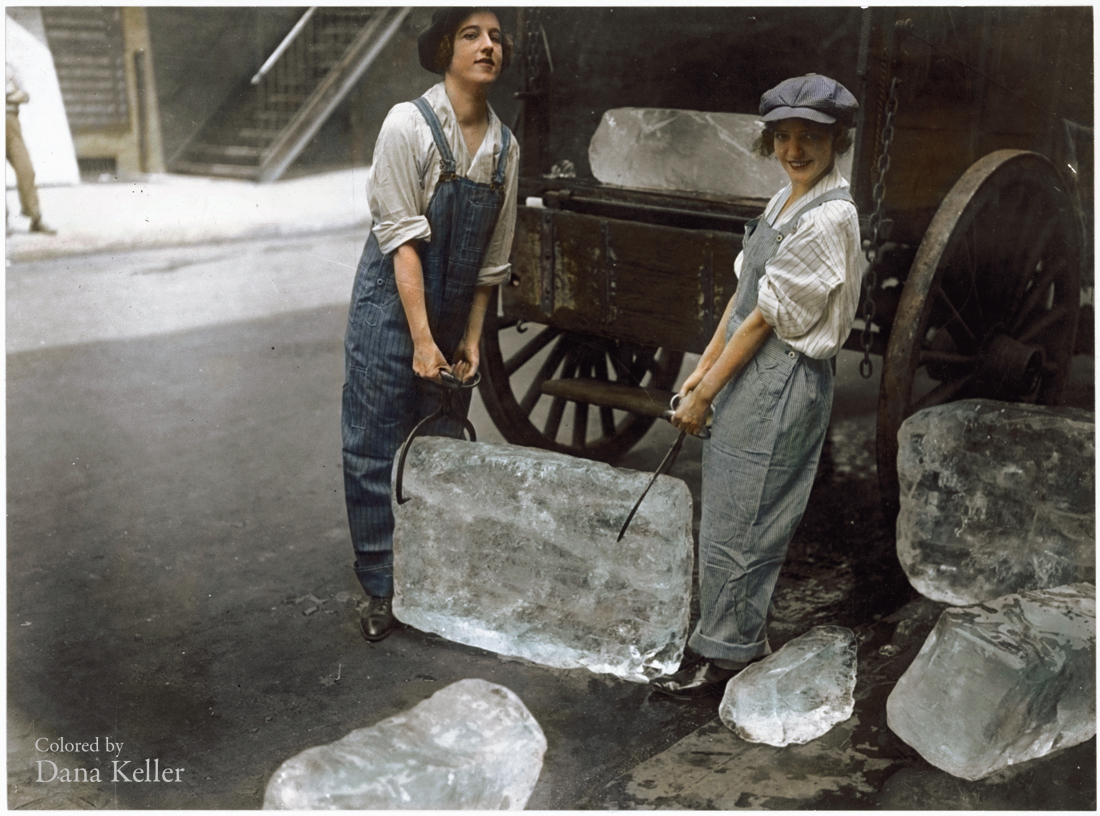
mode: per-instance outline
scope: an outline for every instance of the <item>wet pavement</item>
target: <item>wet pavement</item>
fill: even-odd
[[[57,252],[8,254],[8,339],[21,338],[7,354],[8,554],[8,804],[10,808],[243,809],[260,807],[265,782],[284,758],[405,710],[455,680],[479,676],[517,692],[545,731],[549,748],[529,809],[1095,809],[1095,740],[973,784],[933,769],[885,727],[885,699],[944,607],[917,597],[899,572],[873,475],[874,384],[859,381],[856,358],[843,358],[829,448],[777,590],[769,634],[774,648],[820,623],[851,626],[861,642],[856,712],[851,719],[810,744],[781,749],[744,742],[717,720],[717,699],[685,703],[651,697],[644,686],[580,670],[549,669],[463,646],[404,627],[380,644],[366,644],[358,634],[356,608],[362,596],[352,571],[340,471],[339,410],[342,338],[351,273],[344,271],[255,312],[247,296],[236,310],[225,306],[227,290],[200,283],[204,274],[227,286],[235,276],[278,289],[301,274],[354,257],[362,233],[352,230],[311,236],[137,252],[109,247],[110,257]],[[147,305],[181,302],[178,323],[119,319],[119,298],[129,291]],[[652,470],[675,435],[660,423],[621,464]],[[141,782],[112,779],[112,761],[143,767],[146,759],[181,771],[178,781]],[[690,439],[673,470],[699,497],[698,443]],[[1070,397],[1092,408],[1092,360],[1080,359]],[[119,751],[50,752],[56,741],[91,742],[123,743]],[[471,415],[482,439],[501,439],[477,401]],[[80,286],[93,281],[94,309]],[[194,289],[214,294],[193,302]]]

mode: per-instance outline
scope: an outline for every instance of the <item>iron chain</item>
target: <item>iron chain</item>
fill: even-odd
[[[885,180],[890,164],[890,150],[894,134],[893,121],[898,102],[896,92],[898,80],[895,76],[891,82],[887,101],[877,168],[877,176],[872,192],[874,208],[870,221],[870,238],[865,245],[865,254],[869,264],[864,280],[863,328],[861,333],[860,344],[863,350],[863,358],[860,364],[860,375],[868,380],[874,372],[870,357],[872,342],[871,326],[875,317],[876,307],[873,295],[877,288],[878,267],[881,261],[883,246],[883,204],[885,196]]]
[[[533,9],[528,12],[526,21],[524,41],[525,79],[525,90],[529,93],[534,93],[541,90],[542,78],[542,58],[543,32],[541,22],[537,16],[537,11]]]

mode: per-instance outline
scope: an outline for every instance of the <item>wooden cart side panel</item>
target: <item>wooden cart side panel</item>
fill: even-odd
[[[513,247],[513,280],[504,290],[503,299],[505,318],[552,324],[563,330],[697,353],[703,350],[737,285],[732,266],[741,246],[740,234],[692,230],[630,222],[561,211],[521,207]]]
[[[1092,127],[1092,11],[1088,8],[1054,7],[1034,8],[927,8],[879,9],[871,50],[869,80],[873,98],[880,95],[882,50],[889,51],[888,77],[897,78],[899,99],[887,186],[886,206],[896,225],[895,240],[918,243],[939,204],[972,164],[994,151],[1011,148],[1035,151],[1050,158],[1061,169],[1068,165],[1065,120]],[[878,111],[869,111],[868,122],[880,127]],[[869,143],[878,134],[866,133]]]

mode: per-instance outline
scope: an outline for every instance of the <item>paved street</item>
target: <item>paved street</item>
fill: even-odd
[[[594,784],[610,779],[713,718],[712,710],[650,705],[644,688],[584,672],[552,672],[409,631],[370,646],[358,635],[356,603],[362,595],[353,574],[343,505],[338,421],[343,327],[352,271],[362,234],[348,231],[309,238],[18,263],[8,268],[9,332],[14,350],[8,355],[10,805],[245,809],[259,806],[267,776],[289,755],[410,707],[442,686],[467,676],[484,677],[516,690],[538,718],[554,745],[537,797],[541,807],[569,807]],[[123,757],[188,768],[179,784],[75,785],[39,782],[38,760],[58,758],[32,749],[40,737],[91,740],[98,734],[126,744]],[[72,767],[109,767],[105,757],[69,756]],[[474,419],[486,439],[495,437],[479,405]],[[252,286],[269,314],[238,292]],[[119,296],[134,290],[133,309]]]
[[[861,642],[857,716],[812,744],[787,750],[747,744],[719,723],[714,701],[686,704],[650,698],[646,687],[589,672],[545,669],[404,628],[380,644],[366,644],[357,632],[358,585],[352,572],[340,467],[339,409],[346,303],[364,231],[356,228],[243,241],[52,256],[49,251],[23,252],[7,268],[8,638],[9,808],[259,808],[267,778],[290,755],[402,711],[459,678],[481,677],[515,690],[540,723],[550,744],[531,809],[734,808],[1092,808],[1095,804],[1095,741],[984,783],[963,783],[931,768],[885,728],[884,697],[915,654],[941,607],[919,600],[897,574],[891,533],[882,522],[873,470],[874,383],[860,381],[854,355],[842,358],[829,455],[783,573],[769,634],[776,647],[820,622],[852,626]],[[172,783],[112,782],[111,760],[184,769]],[[643,470],[654,468],[675,435],[660,423],[621,464]],[[43,751],[56,740],[89,742],[97,737],[123,743],[116,755]],[[698,445],[689,441],[674,470],[699,497]],[[100,769],[100,781],[43,781],[47,759],[60,769]],[[477,399],[471,417],[483,440],[501,441]],[[1091,359],[1081,365],[1074,392],[1091,403]]]

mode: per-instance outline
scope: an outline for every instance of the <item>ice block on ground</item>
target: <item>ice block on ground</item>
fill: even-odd
[[[401,622],[464,644],[558,668],[585,668],[641,682],[677,669],[687,635],[693,558],[691,494],[682,480],[661,475],[649,491],[621,542],[616,540],[621,526],[652,475],[538,449],[440,438],[419,438],[411,446],[403,476],[404,504],[393,503],[396,522],[394,538],[395,615]]]
[[[747,741],[781,747],[792,744],[804,744],[823,735],[836,725],[848,719],[853,714],[857,645],[855,635],[850,629],[837,626],[820,626],[789,642],[769,657],[751,665],[732,678],[727,685],[719,709],[719,717],[725,725]]]
[[[1095,414],[1077,408],[1057,408],[974,399],[954,402],[920,411],[905,420],[899,431],[900,510],[897,523],[897,557],[915,589],[932,600],[963,606],[997,598],[1007,594],[1095,579]]]
[[[651,108],[615,108],[605,112],[589,146],[589,162],[596,179],[606,184],[638,188],[705,193],[734,197],[770,198],[790,181],[776,159],[760,157],[751,149],[761,129],[754,114]],[[851,156],[851,151],[837,161],[842,174],[851,181]]]
[[[547,743],[541,728],[519,698],[508,689],[481,679],[466,679],[446,687],[407,712],[355,731],[335,742],[308,749],[284,762],[270,779],[265,794],[263,809],[308,810],[352,809],[523,810],[539,776]]]
[[[978,780],[1012,764],[1027,761],[1082,742],[1095,736],[1095,586],[1084,584],[1010,595],[974,607],[946,609],[911,666],[899,680],[887,701],[888,726],[933,765],[961,779]]]

